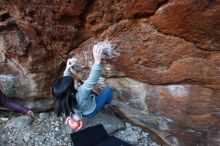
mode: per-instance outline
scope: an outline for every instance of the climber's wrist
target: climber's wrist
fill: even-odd
[[[101,64],[101,60],[95,60],[95,62],[93,63],[97,64]]]

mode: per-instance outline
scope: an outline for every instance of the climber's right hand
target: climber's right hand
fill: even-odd
[[[95,63],[96,64],[100,64],[101,62],[102,57],[103,47],[101,45],[97,44],[93,46],[93,55]]]

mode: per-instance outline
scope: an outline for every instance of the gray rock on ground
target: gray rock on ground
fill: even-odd
[[[83,129],[89,127],[94,126],[100,124],[102,124],[107,132],[109,135],[110,133],[110,135],[119,130],[125,129],[125,125],[123,121],[115,116],[115,114],[110,110],[103,110],[97,114],[94,118],[83,118],[84,122],[84,126]]]
[[[20,116],[18,117],[14,117],[12,118],[7,122],[5,127],[12,128],[23,128],[29,126],[33,120],[33,119],[28,116]]]

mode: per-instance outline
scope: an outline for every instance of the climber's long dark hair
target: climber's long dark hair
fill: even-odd
[[[54,81],[52,88],[52,93],[54,98],[55,106],[55,114],[56,112],[57,116],[61,116],[64,114],[67,116],[69,116],[71,112],[74,112],[74,110],[76,107],[77,101],[76,103],[76,98],[75,96],[77,91],[76,90],[74,87],[74,80],[72,77],[68,76],[63,76],[65,77],[61,77]]]

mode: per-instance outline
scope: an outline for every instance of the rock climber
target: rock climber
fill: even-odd
[[[105,105],[107,102],[107,104],[111,104],[112,100],[112,88],[106,88],[102,90],[98,96],[95,96],[92,92],[100,76],[102,69],[103,68],[101,63],[103,50],[104,49],[102,44],[97,44],[93,46],[93,51],[94,63],[92,66],[91,71],[88,78],[87,79],[83,84],[79,86],[76,80],[72,75],[70,71],[71,67],[74,66],[75,62],[70,59],[67,60],[67,65],[62,77],[56,79],[52,87],[52,93],[54,98],[55,104],[55,113],[59,116],[65,115],[73,118],[80,122],[74,124],[73,120],[72,122],[71,120],[69,124],[73,123],[72,129],[79,130],[82,126],[82,116],[89,118],[93,118]],[[68,118],[67,121],[65,122],[68,122]]]

